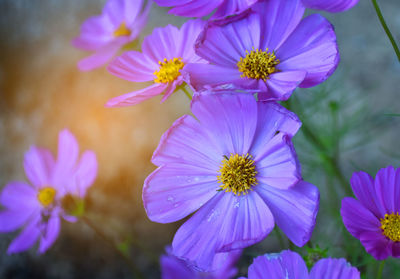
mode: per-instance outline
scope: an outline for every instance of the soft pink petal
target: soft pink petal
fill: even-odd
[[[35,147],[31,147],[29,151],[25,153],[24,160],[24,165],[25,173],[27,177],[36,188],[51,184],[52,173],[54,169],[55,163],[54,158],[52,154],[49,150]]]

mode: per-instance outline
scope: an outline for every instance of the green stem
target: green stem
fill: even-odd
[[[184,84],[181,88],[182,90],[189,99],[191,101],[192,100],[192,96],[187,90]]]
[[[392,34],[386,23],[382,13],[379,6],[377,2],[377,0],[371,0],[375,9],[377,15],[383,28],[387,35],[391,43],[399,61],[400,61],[400,51]]]
[[[382,276],[383,270],[385,262],[383,259],[382,262],[381,260],[378,268],[378,270],[377,277],[375,278],[380,279],[382,278]]]
[[[121,251],[116,245],[114,241],[107,236],[89,219],[85,216],[81,216],[81,220],[88,226],[103,240],[107,243],[109,244],[109,246],[113,248],[117,254],[119,254],[123,260],[127,263],[130,268],[132,273],[135,277],[133,278],[144,279],[144,277],[140,270],[137,268],[131,260],[130,257],[121,252]]]

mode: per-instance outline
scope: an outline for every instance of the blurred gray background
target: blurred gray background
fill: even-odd
[[[158,97],[133,107],[112,109],[103,107],[108,99],[144,87],[146,84],[134,84],[111,75],[103,68],[84,73],[77,70],[76,63],[87,54],[72,47],[69,41],[79,34],[80,26],[87,17],[100,13],[105,1],[85,0],[0,0],[0,189],[10,180],[25,180],[22,164],[24,152],[33,144],[56,150],[58,131],[68,127],[78,138],[81,149],[93,149],[98,155],[99,173],[96,181],[89,193],[88,202],[89,217],[108,235],[116,241],[135,242],[130,253],[148,278],[159,278],[158,258],[163,252],[164,246],[170,243],[179,224],[156,224],[148,220],[141,201],[141,189],[145,178],[155,168],[149,161],[163,132],[180,116],[189,112],[189,102],[182,92],[178,92],[161,105]],[[325,135],[330,120],[325,107],[333,102],[340,106],[338,120],[341,124],[352,123],[340,142],[340,166],[348,181],[353,171],[366,170],[374,175],[377,169],[392,164],[399,167],[400,153],[399,128],[400,118],[389,114],[400,113],[399,99],[400,91],[400,65],[369,1],[361,0],[359,5],[347,12],[339,14],[323,14],[335,25],[341,54],[341,62],[337,71],[326,83],[312,90],[299,90],[294,93],[302,109],[301,116],[313,125],[315,133]],[[44,255],[38,255],[35,248],[23,254],[7,256],[5,250],[16,234],[0,234],[0,278],[130,278],[129,271],[122,259],[83,223],[72,224],[64,222],[57,243]],[[331,201],[327,189],[325,171],[319,162],[318,154],[310,147],[300,133],[295,139],[295,145],[300,157],[304,178],[320,187],[322,201]],[[166,14],[167,10],[154,4],[148,24],[141,37],[150,33],[154,27],[169,24],[181,25],[186,20]],[[381,0],[381,8],[396,38],[400,42],[400,2],[396,0]],[[251,256],[279,249],[275,234],[248,252],[241,265],[244,275]],[[335,235],[335,223],[326,221],[320,212],[315,235],[323,247],[324,235]],[[330,205],[339,209],[340,204],[335,201]]]

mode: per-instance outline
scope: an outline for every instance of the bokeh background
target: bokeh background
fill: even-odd
[[[33,144],[56,150],[58,131],[68,127],[78,138],[81,150],[92,149],[97,153],[99,164],[98,178],[89,192],[87,209],[89,218],[115,241],[129,245],[129,253],[148,278],[160,278],[158,260],[180,224],[159,224],[149,221],[144,211],[141,199],[141,191],[144,179],[155,168],[149,160],[162,134],[178,117],[189,112],[189,103],[183,92],[177,92],[162,105],[159,98],[155,98],[134,107],[109,109],[103,106],[108,99],[144,87],[112,76],[105,68],[83,73],[77,69],[76,63],[87,54],[72,47],[69,41],[79,34],[80,26],[87,17],[101,12],[105,0],[0,0],[0,189],[10,180],[25,180],[22,164],[24,152]],[[341,54],[341,62],[335,74],[325,83],[310,90],[295,91],[291,107],[323,144],[323,149],[317,148],[303,131],[293,139],[302,165],[304,179],[316,184],[321,189],[321,208],[312,241],[314,245],[329,249],[328,256],[345,257],[371,278],[376,271],[376,262],[364,253],[361,245],[345,231],[339,216],[340,200],[349,189],[347,183],[353,171],[364,170],[374,175],[378,169],[391,164],[398,167],[400,159],[400,117],[393,114],[400,113],[400,65],[378,21],[370,1],[362,0],[350,11],[339,14],[323,14],[335,25]],[[0,278],[12,279],[17,278],[131,278],[129,269],[121,258],[88,227],[83,223],[72,224],[64,222],[57,243],[44,255],[38,255],[35,248],[23,254],[7,256],[6,249],[15,234],[0,234]],[[245,275],[253,257],[266,252],[277,252],[292,246],[285,238],[281,243],[274,231],[265,241],[246,250],[239,264],[241,274]],[[170,24],[181,25],[186,19],[168,15],[167,10],[154,4],[148,24],[141,36],[140,40],[155,27]],[[384,14],[398,42],[400,42],[400,1],[386,0],[380,3]],[[393,259],[385,267],[384,278],[399,278],[400,262]],[[339,179],[335,166],[344,174]]]

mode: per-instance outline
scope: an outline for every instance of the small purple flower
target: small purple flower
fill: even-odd
[[[239,16],[209,23],[199,37],[196,43],[196,53],[212,64],[189,64],[184,69],[190,77],[190,81],[197,91],[207,87],[216,87],[227,84],[232,84],[239,89],[259,91],[258,100],[287,100],[296,87],[308,88],[319,84],[326,80],[335,70],[339,61],[339,54],[337,46],[335,33],[331,24],[319,14],[314,14],[302,19],[304,12],[304,7],[301,0],[284,1],[280,0],[261,1],[252,6],[252,10]]]
[[[79,148],[75,138],[69,131],[65,130],[59,134],[58,157],[56,161],[51,152],[44,148],[33,147],[25,154],[24,165],[26,175],[32,185],[22,182],[10,182],[3,189],[0,196],[0,204],[6,209],[0,212],[0,232],[4,233],[14,231],[23,226],[22,232],[13,240],[8,249],[9,254],[25,251],[34,245],[36,241],[40,238],[39,252],[44,253],[54,242],[58,236],[60,229],[60,216],[69,221],[74,222],[75,218],[66,214],[61,205],[62,200],[67,194],[83,198],[88,188],[94,181],[97,174],[97,163],[95,154],[91,151],[85,151],[78,162]]]
[[[211,19],[225,18],[225,17],[238,14],[246,10],[259,0],[197,0],[187,1],[165,0],[154,0],[159,6],[174,7],[168,12],[171,14],[188,17],[201,17],[206,16],[210,14],[215,10],[215,13],[211,17]]]
[[[359,0],[302,0],[304,4],[307,8],[319,10],[321,10],[334,13],[341,12],[348,10],[357,4]]]
[[[360,279],[360,272],[354,267],[353,267],[344,259],[336,259],[328,258],[319,260],[313,267],[309,274],[305,263],[301,256],[295,252],[289,250],[285,250],[278,254],[268,254],[255,258],[248,271],[248,279],[286,279],[284,278],[292,279]],[[244,276],[238,279],[245,279]],[[267,273],[269,277],[265,277]]]
[[[342,200],[342,204],[341,213],[345,227],[352,235],[360,240],[366,251],[379,260],[383,260],[390,256],[395,257],[400,257],[400,169],[395,169],[391,166],[380,170],[376,175],[375,180],[368,174],[364,172],[354,173],[350,182],[354,193],[357,199],[347,197]]]
[[[144,0],[109,0],[106,4],[101,15],[91,17],[84,22],[81,28],[81,33],[79,37],[75,38],[72,42],[73,46],[80,49],[95,52],[90,56],[83,59],[78,63],[78,68],[83,71],[88,71],[99,67],[107,63],[117,52],[121,47],[137,38],[146,23],[150,9],[151,3],[150,0],[143,10]]]
[[[188,263],[178,258],[171,254],[171,249],[169,246],[167,249],[167,255],[163,255],[160,260],[161,264],[161,279],[228,279],[233,278],[237,274],[238,270],[235,266],[236,263],[240,257],[242,252],[241,250],[237,250],[227,253],[219,253],[214,256],[212,267],[213,272],[203,272],[196,269],[195,267],[188,265]]]
[[[159,167],[145,179],[143,194],[144,207],[151,221],[162,223],[174,222],[194,213],[177,231],[172,244],[173,254],[189,262],[205,271],[209,270],[214,254],[243,248],[254,244],[265,238],[272,231],[275,222],[294,244],[302,246],[310,239],[319,205],[319,190],[314,186],[301,180],[300,167],[291,140],[301,124],[296,115],[288,111],[278,104],[257,102],[252,95],[240,93],[203,94],[194,96],[191,106],[192,112],[196,118],[186,115],[177,120],[163,136],[152,158],[152,162]]]
[[[180,29],[171,25],[161,28],[154,29],[153,33],[145,38],[142,47],[142,53],[135,51],[126,52],[121,56],[110,63],[108,70],[113,74],[121,78],[134,82],[141,82],[152,81],[155,83],[143,89],[120,96],[109,100],[106,106],[111,107],[118,107],[134,105],[153,97],[164,93],[162,101],[166,100],[185,80],[180,70],[188,63],[206,63],[194,53],[194,44],[196,39],[204,26],[205,22],[201,20],[190,20],[183,24]]]

